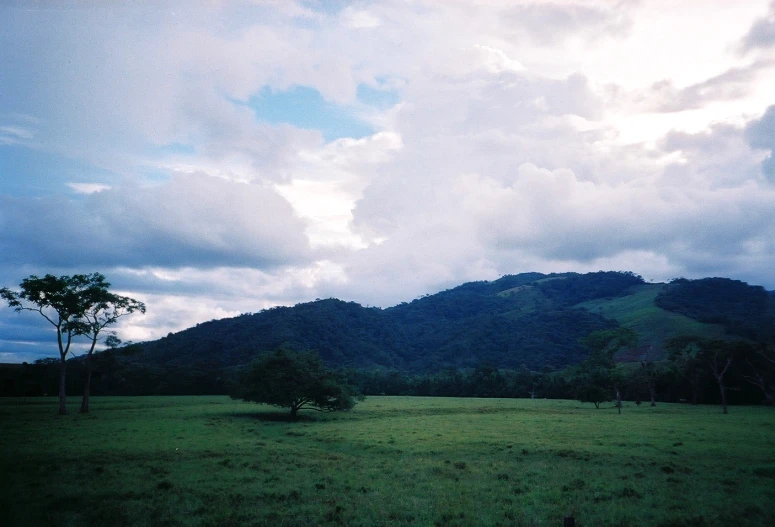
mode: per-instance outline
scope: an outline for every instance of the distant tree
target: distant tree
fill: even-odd
[[[531,399],[535,399],[538,386],[540,382],[540,374],[531,371],[525,364],[521,364],[518,370],[514,372],[512,383],[512,396],[517,397],[522,397],[526,395],[529,395]]]
[[[728,389],[726,377],[733,363],[737,360],[750,357],[751,346],[743,341],[732,341],[694,337],[679,337],[670,341],[667,347],[675,354],[680,356],[691,357],[692,364],[701,364],[713,376],[719,389],[722,413],[728,414],[727,393]]]
[[[59,409],[58,413],[62,415],[66,414],[66,360],[74,336],[83,333],[87,330],[83,318],[90,306],[84,293],[105,278],[98,273],[84,275],[80,274],[58,277],[48,274],[41,278],[33,274],[21,282],[19,291],[14,291],[7,288],[0,289],[0,296],[16,311],[36,311],[55,328],[60,360]]]
[[[355,404],[357,395],[353,389],[342,382],[335,373],[326,369],[318,356],[311,353],[304,353],[283,348],[262,356],[250,364],[237,383],[233,398],[276,406],[290,409],[290,417],[295,418],[299,410],[308,409],[319,411],[334,411],[351,409]]]
[[[611,400],[610,377],[606,375],[601,375],[597,371],[595,375],[587,373],[581,378],[577,380],[576,398],[581,402],[589,402],[594,404],[597,409],[602,402]]]
[[[105,344],[108,348],[113,350],[117,348],[121,345],[122,341],[122,340],[115,335],[113,334],[107,336],[105,340]]]
[[[84,361],[86,372],[82,402],[80,410],[81,413],[88,413],[92,373],[93,372],[92,357],[102,331],[106,327],[115,323],[122,316],[139,311],[144,314],[146,310],[145,304],[134,299],[109,292],[110,285],[100,273],[93,273],[90,286],[82,292],[85,308],[79,322],[78,332],[87,336],[91,343]],[[104,342],[110,347],[116,347],[121,341],[114,335],[109,335]]]
[[[727,387],[724,381],[725,376],[733,362],[734,358],[728,343],[720,340],[714,340],[712,341],[706,341],[701,344],[701,353],[713,376],[716,380],[720,391],[721,401],[722,413],[728,414],[727,399]]]
[[[618,328],[594,331],[579,342],[591,351],[588,357],[580,366],[577,381],[577,398],[582,402],[592,402],[598,409],[600,403],[609,400],[611,393],[615,393],[617,407],[620,414],[622,405],[620,381],[615,377],[615,365],[614,356],[618,351],[636,345],[638,337],[636,333],[628,328],[618,327]]]
[[[667,340],[665,344],[668,354],[670,369],[676,378],[681,382],[688,383],[691,393],[691,405],[697,405],[699,401],[700,382],[705,372],[701,357],[698,353],[698,347],[696,342],[699,337],[693,336],[680,336]]]
[[[775,343],[768,346],[763,345],[748,357],[746,360],[748,367],[748,373],[743,375],[743,378],[761,390],[764,397],[764,401],[775,406]]]
[[[652,361],[641,361],[641,374],[645,380],[649,393],[652,408],[656,406],[656,381],[660,373],[660,367]]]

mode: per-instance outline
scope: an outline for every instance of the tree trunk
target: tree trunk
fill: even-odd
[[[291,418],[295,419],[297,415],[298,407],[294,405],[295,406],[291,406],[290,413]]]
[[[722,413],[724,414],[728,414],[727,403],[726,395],[726,391],[725,387],[721,381],[719,381],[719,385],[721,396]]]
[[[722,411],[723,414],[728,414],[726,394],[726,388],[723,381],[723,378],[726,372],[732,363],[732,357],[727,357],[724,367],[721,370],[717,361],[718,353],[717,351],[710,366],[720,388]]]
[[[89,408],[90,386],[92,374],[91,364],[87,358],[87,369],[84,387],[84,392],[81,405],[80,412],[83,413],[89,413]]]
[[[66,408],[66,364],[65,357],[61,355],[60,366],[60,374],[59,397],[59,406],[58,415],[66,415],[67,411]]]
[[[655,388],[653,380],[649,383],[649,388],[651,404],[649,405],[652,407],[656,407],[656,403],[655,400],[656,399]]]
[[[99,331],[95,330],[91,336],[91,346],[85,358],[86,376],[84,387],[84,392],[80,412],[85,413],[89,413],[89,407],[90,387],[93,367],[92,366],[92,358],[97,342]]]
[[[617,384],[615,388],[616,392],[616,406],[618,410],[618,414],[621,414],[622,404],[620,386]]]

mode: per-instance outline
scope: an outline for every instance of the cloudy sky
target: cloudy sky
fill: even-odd
[[[146,302],[149,312],[126,319],[117,327],[122,340],[150,340],[207,320],[330,296],[384,307],[465,282],[521,272],[630,270],[656,282],[676,277],[725,276],[775,288],[775,2],[749,0],[531,1],[405,0],[368,1],[80,2],[3,2],[0,18],[0,286],[14,286],[30,274],[103,272],[116,291]],[[40,317],[0,307],[0,363],[57,355],[51,330]]]

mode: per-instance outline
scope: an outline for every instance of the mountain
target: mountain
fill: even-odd
[[[469,368],[484,364],[513,370],[524,364],[535,372],[547,367],[557,369],[582,361],[587,353],[578,340],[596,330],[620,326],[631,328],[639,334],[639,345],[618,355],[621,362],[664,358],[664,340],[687,334],[716,338],[738,337],[759,340],[775,337],[775,293],[731,279],[676,280],[668,284],[645,283],[639,276],[626,272],[601,272],[584,274],[570,273],[551,274],[529,273],[505,276],[495,281],[473,282],[382,310],[336,299],[319,300],[290,307],[278,307],[229,319],[209,321],[161,339],[102,354],[99,368],[109,377],[122,376],[129,365],[151,378],[172,370],[179,373],[165,376],[165,383],[181,383],[192,378],[211,383],[215,373],[249,363],[258,354],[285,344],[300,349],[314,350],[331,366],[365,369],[394,369],[409,373],[436,372],[448,367]]]

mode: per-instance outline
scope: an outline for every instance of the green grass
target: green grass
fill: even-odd
[[[638,346],[651,348],[648,359],[657,359],[664,358],[663,342],[671,338],[683,335],[700,335],[710,338],[724,338],[725,333],[720,325],[702,323],[685,316],[661,309],[654,304],[655,297],[664,288],[664,284],[646,284],[633,287],[631,295],[609,299],[598,299],[582,303],[577,306],[618,321],[622,326],[633,330],[640,336]]]
[[[734,407],[724,416],[717,408],[661,404],[657,408],[625,406],[623,414],[570,401],[371,397],[346,414],[317,414],[295,423],[283,420],[285,412],[221,397],[94,398],[89,416],[78,415],[75,400],[69,416],[56,417],[53,399],[0,400],[0,525],[352,525],[471,525],[561,525],[563,516],[573,513],[579,526],[628,525],[775,525],[775,411],[770,408]]]

